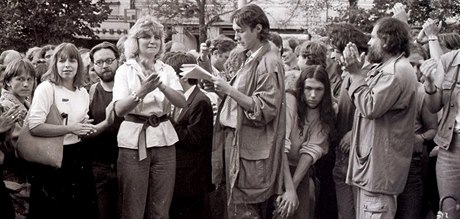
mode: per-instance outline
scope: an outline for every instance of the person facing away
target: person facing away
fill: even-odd
[[[245,48],[247,57],[244,64],[230,82],[217,76],[212,79],[217,93],[224,97],[220,105],[214,130],[213,143],[213,175],[215,184],[221,184],[225,173],[227,189],[229,218],[269,218],[271,213],[268,209],[275,195],[282,194],[282,146],[285,130],[285,118],[284,71],[282,62],[278,53],[272,50],[268,38],[270,26],[266,15],[258,5],[250,4],[236,11],[231,18],[236,41]],[[232,149],[224,156],[224,150],[227,146]],[[226,163],[224,157],[228,157]]]
[[[205,94],[198,86],[198,79],[183,78],[179,73],[182,64],[192,64],[196,63],[196,59],[191,55],[181,52],[177,52],[164,62],[175,69],[185,93],[187,101],[187,106],[183,108],[175,108],[173,115],[174,121],[174,126],[180,140],[176,144],[176,176],[173,199],[170,210],[170,217],[173,219],[187,218],[194,219],[203,219],[210,215],[206,212],[210,209],[209,203],[205,202],[205,195],[213,190],[213,186],[211,180],[211,158],[212,142],[213,120],[213,112],[210,99]]]
[[[353,43],[349,43],[344,49],[343,54],[345,61],[345,69],[350,75],[350,84],[348,88],[348,94],[356,108],[352,131],[353,135],[351,141],[349,165],[346,182],[357,188],[356,218],[368,218],[372,215],[378,215],[378,218],[394,218],[397,206],[397,195],[403,191],[408,174],[414,142],[414,124],[416,112],[416,78],[414,70],[408,60],[410,40],[409,28],[407,24],[394,18],[385,17],[379,20],[374,27],[368,44],[369,48],[367,59],[370,63],[379,63],[368,71],[361,71],[362,62],[364,54],[360,56],[357,48]]]

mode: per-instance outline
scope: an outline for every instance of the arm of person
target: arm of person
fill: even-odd
[[[163,93],[166,97],[174,106],[182,108],[186,107],[187,103],[184,94],[180,91],[175,90],[168,86],[163,83],[160,83],[158,87],[159,90],[163,92]]]
[[[282,86],[284,79],[282,76],[283,67],[277,57],[265,57],[260,62],[256,70],[253,74],[257,74],[256,77],[257,79],[254,90],[250,96],[247,95],[234,88],[222,78],[214,77],[213,81],[216,86],[217,92],[221,92],[232,98],[244,109],[246,117],[249,120],[256,126],[263,126],[273,120],[277,116],[284,89]],[[248,83],[244,81],[240,81],[240,83]]]
[[[290,171],[289,165],[286,153],[283,153],[283,163],[284,185],[285,191],[282,195],[278,197],[276,201],[277,207],[277,213],[281,215],[281,217],[287,217],[293,215],[299,204],[299,202],[297,194]]]
[[[441,85],[444,78],[444,73],[445,75],[442,59],[438,60],[433,59],[429,59],[423,63],[420,68],[425,78],[424,85],[425,92],[424,101],[425,106],[429,109],[430,112],[435,113],[439,111],[443,107],[442,98],[443,90],[439,88],[436,84]]]
[[[367,83],[361,74],[352,74],[351,77],[352,82],[349,88],[348,93],[358,111],[365,117],[369,119],[375,119],[380,117],[392,108],[402,93],[402,89],[395,74],[389,74],[383,73],[383,75],[378,78],[378,82],[371,87]],[[396,71],[402,71],[408,74],[412,73],[415,74],[411,68],[400,69],[396,68]]]
[[[430,58],[438,60],[441,56],[443,53],[443,51],[440,44],[437,36],[440,31],[442,26],[442,22],[436,23],[433,19],[429,18],[423,25],[423,29],[422,30],[427,37],[428,41],[429,48],[430,54]]]

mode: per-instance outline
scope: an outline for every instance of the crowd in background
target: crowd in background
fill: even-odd
[[[164,42],[164,27],[151,16],[141,17],[116,44],[103,42],[91,48],[77,48],[72,42],[31,48],[24,54],[10,49],[0,54],[0,218],[133,218],[345,218],[445,218],[460,218],[460,115],[459,111],[460,35],[456,33],[442,33],[442,26],[429,18],[415,36],[407,23],[409,16],[399,2],[393,7],[393,17],[380,18],[371,33],[365,33],[349,23],[333,23],[325,26],[327,35],[302,42],[293,37],[283,39],[278,33],[272,32],[266,15],[259,6],[251,4],[237,10],[231,17],[235,40],[222,35],[200,45],[199,51],[188,51],[178,42]],[[25,161],[17,153],[17,140],[25,127],[35,136],[48,137],[63,136],[63,160],[60,168]],[[206,79],[188,77],[182,73],[192,64],[200,66],[213,76]],[[47,124],[46,119],[54,104],[62,116],[62,125]]]

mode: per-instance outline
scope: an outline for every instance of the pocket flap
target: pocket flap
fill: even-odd
[[[240,151],[240,157],[249,160],[261,160],[266,159],[269,157],[270,153],[270,149],[253,150],[245,148],[241,148]]]

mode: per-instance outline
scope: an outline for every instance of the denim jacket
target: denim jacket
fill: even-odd
[[[444,74],[444,80],[435,80],[436,86],[440,89],[442,89],[442,116],[439,122],[438,129],[437,133],[434,139],[435,143],[440,147],[447,150],[451,142],[454,131],[456,117],[459,108],[457,98],[459,97],[460,87],[460,78],[456,76],[459,72],[460,60],[460,55],[456,55],[460,51],[453,51],[443,55],[438,63],[437,74]],[[457,79],[455,82],[455,77]]]

